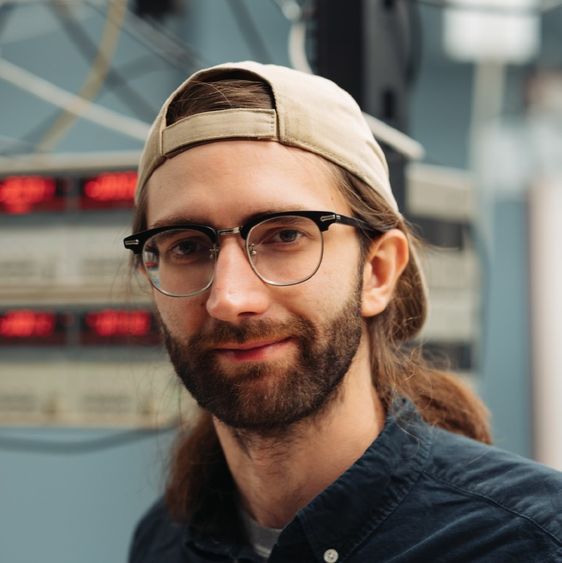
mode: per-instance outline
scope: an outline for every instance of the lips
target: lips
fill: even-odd
[[[255,341],[245,342],[241,344],[237,343],[226,343],[215,347],[213,351],[221,357],[240,361],[257,360],[262,360],[284,348],[290,342],[291,338],[283,338],[264,341]]]
[[[228,343],[219,345],[215,349],[219,351],[242,351],[262,348],[264,347],[273,345],[289,339],[287,337],[282,339],[275,339],[264,341],[257,341],[245,342],[241,344],[237,343]]]

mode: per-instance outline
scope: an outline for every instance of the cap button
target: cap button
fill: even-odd
[[[336,563],[339,557],[339,556],[338,552],[334,549],[329,549],[324,552],[323,558],[326,563]]]

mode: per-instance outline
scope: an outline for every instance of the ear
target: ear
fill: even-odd
[[[409,257],[409,249],[406,235],[398,229],[392,229],[373,241],[370,246],[363,268],[363,281],[361,311],[363,317],[372,317],[382,312],[391,300],[397,281],[408,263]]]

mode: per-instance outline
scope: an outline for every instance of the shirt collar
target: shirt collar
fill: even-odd
[[[327,549],[335,549],[339,555],[339,561],[343,560],[375,530],[399,504],[413,486],[428,459],[432,435],[431,428],[422,421],[414,406],[407,400],[401,399],[394,402],[382,431],[360,459],[298,513],[296,517],[280,536],[279,543],[290,542],[292,526],[301,526],[318,560],[322,560]]]
[[[282,531],[277,544],[289,547],[305,535],[318,561],[323,561],[325,552],[329,549],[335,549],[339,555],[338,561],[343,561],[385,520],[407,495],[419,476],[428,459],[432,438],[432,428],[423,422],[412,402],[398,398],[392,405],[381,432],[361,457],[346,471],[306,506],[298,512],[294,520]],[[234,543],[223,538],[202,535],[188,527],[185,531],[184,542],[202,553],[209,552],[237,559],[256,560],[256,554],[249,545]]]

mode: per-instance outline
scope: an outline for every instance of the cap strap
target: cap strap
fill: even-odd
[[[180,120],[165,128],[162,132],[162,151],[164,156],[168,156],[181,148],[197,143],[229,138],[277,139],[277,126],[276,111],[272,109],[227,109],[202,113],[189,116]]]

